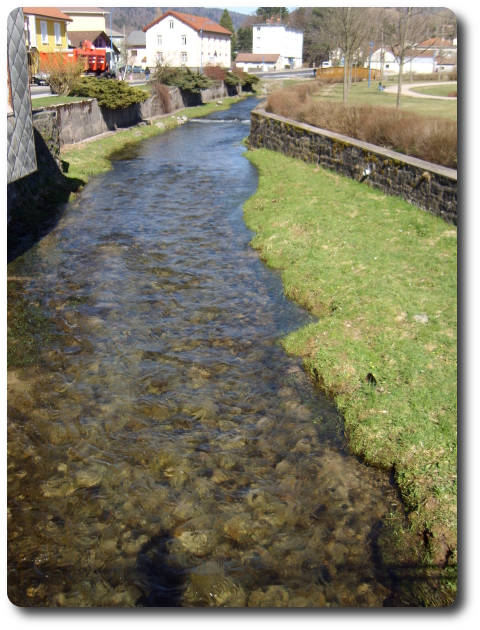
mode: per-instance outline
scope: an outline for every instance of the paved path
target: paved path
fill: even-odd
[[[417,87],[426,87],[434,85],[438,85],[431,81],[428,82],[414,83],[402,84],[402,95],[407,96],[418,98],[423,98],[445,100],[452,100],[453,97],[432,95],[424,94],[412,91],[411,89]],[[398,90],[398,84],[393,86],[389,86],[385,88],[385,93],[393,93],[397,94]],[[451,82],[453,92],[456,88],[457,84],[456,82]]]

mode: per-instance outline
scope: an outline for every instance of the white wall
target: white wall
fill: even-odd
[[[168,16],[149,29],[146,33],[147,64],[153,68],[157,62],[157,53],[161,52],[164,61],[175,67],[183,65],[190,67],[200,67],[201,40],[200,35],[197,31],[173,16]],[[216,33],[203,32],[203,54],[202,65],[212,64],[230,67],[230,58],[231,49],[229,36]],[[186,63],[182,63],[182,53],[186,53],[187,57]],[[182,44],[182,36],[186,36],[186,45]],[[161,36],[161,44],[158,43],[158,36]],[[170,27],[170,22],[173,22],[173,28]]]
[[[288,59],[294,57],[294,67],[302,67],[303,32],[281,25],[277,26],[263,25],[253,25],[253,43],[252,52],[255,54],[272,54],[279,53],[284,59],[285,64],[289,63]]]

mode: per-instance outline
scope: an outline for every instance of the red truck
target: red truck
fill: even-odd
[[[110,61],[112,53],[105,48],[95,48],[91,42],[85,40],[81,42],[80,47],[60,53],[68,60],[74,63],[80,60],[84,62],[84,69],[85,73],[92,73],[98,75],[115,76],[115,72],[111,69],[111,65]],[[49,53],[43,52],[39,52],[40,59],[40,63],[48,58]]]

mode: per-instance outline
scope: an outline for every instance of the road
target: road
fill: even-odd
[[[276,72],[252,72],[249,74],[254,74],[262,78],[267,77],[271,79],[300,78],[313,78],[313,68],[308,69],[294,70],[288,70]],[[31,85],[30,88],[32,99],[50,96],[51,94],[49,86],[43,86]],[[138,77],[131,80],[127,79],[128,84],[137,86],[145,85],[146,81],[143,74]]]

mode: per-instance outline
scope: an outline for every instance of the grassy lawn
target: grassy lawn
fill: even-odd
[[[428,99],[421,99],[402,95],[401,104],[402,110],[411,112],[429,117],[432,116],[440,116],[455,120],[457,120],[457,103],[455,98],[451,101]],[[348,96],[348,103],[370,104],[375,105],[388,106],[396,108],[396,101],[397,95],[378,91],[378,82],[371,82],[370,88],[368,88],[368,81],[357,83],[353,83],[350,88]],[[327,84],[317,93],[312,96],[313,98],[328,102],[341,102],[343,99],[343,84],[337,84],[329,85]],[[391,81],[384,84],[388,86],[397,84]],[[432,89],[429,85],[426,89],[430,90]],[[457,88],[454,86],[449,91]],[[450,83],[447,85],[451,86],[454,84]]]
[[[449,82],[436,85],[435,84],[431,85],[422,87],[412,88],[412,92],[417,92],[423,94],[438,96],[448,96],[452,92],[457,91],[457,82]]]
[[[457,285],[457,251],[456,228],[402,200],[313,165],[262,149],[248,152],[248,158],[259,170],[259,189],[244,207],[246,224],[257,233],[252,242],[268,265],[281,270],[286,294],[303,305],[319,319],[282,340],[286,351],[304,357],[304,365],[323,389],[334,398],[345,419],[346,434],[352,451],[373,465],[393,470],[409,516],[409,528],[423,536],[430,561],[439,565],[456,557]]]
[[[73,97],[55,96],[48,96],[46,97],[42,97],[31,99],[32,108],[33,110],[37,108],[63,104],[87,100],[83,97],[79,97],[71,96]]]

